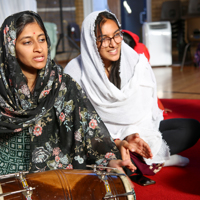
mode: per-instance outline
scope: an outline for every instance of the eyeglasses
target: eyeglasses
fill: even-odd
[[[102,46],[104,47],[108,47],[110,44],[112,39],[116,42],[114,43],[120,44],[123,39],[123,34],[121,30],[112,37],[105,37],[99,40],[97,38],[97,41],[101,42]]]

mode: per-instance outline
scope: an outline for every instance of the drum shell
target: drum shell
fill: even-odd
[[[104,199],[102,198],[106,195],[106,191],[104,183],[93,171],[87,170],[52,170],[50,171],[28,174],[25,177],[29,187],[36,188],[33,190],[32,199],[35,200],[55,200],[53,199],[60,200],[91,200]],[[15,178],[8,178],[0,181],[2,193],[11,192],[23,189],[22,184],[19,179]],[[126,193],[126,191],[122,181],[118,176],[111,176],[107,176],[111,191],[113,195]],[[16,194],[4,197],[5,200],[9,200],[13,199],[17,200],[26,199],[23,194],[19,193],[21,194]],[[127,197],[121,197],[118,199],[123,200],[127,199]]]

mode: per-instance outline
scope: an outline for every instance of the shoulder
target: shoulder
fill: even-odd
[[[142,43],[138,43],[135,47],[134,50],[139,54],[140,54],[144,53],[148,60],[150,59],[149,51],[148,50],[146,46]]]
[[[81,59],[80,54],[79,56],[73,59],[65,66],[64,71],[65,74],[68,74],[80,84],[82,83],[80,83],[81,77]]]
[[[78,66],[81,64],[81,56],[80,55],[70,61],[66,66],[65,68],[73,65],[74,64]]]
[[[64,97],[66,101],[73,100],[75,102],[79,102],[81,104],[82,101],[87,102],[88,100],[85,93],[81,87],[77,82],[77,81],[73,79],[74,78],[67,74],[63,74],[63,79],[59,93],[60,93],[59,96],[61,97],[65,96]]]
[[[71,75],[67,74],[63,74],[63,81],[67,88],[70,89],[75,89],[75,88],[79,90],[83,89],[81,87],[77,82]]]
[[[139,62],[137,63],[141,63],[145,64],[149,67],[151,67],[151,66],[147,58],[144,53],[142,54],[138,54],[139,56],[139,61],[138,59]]]

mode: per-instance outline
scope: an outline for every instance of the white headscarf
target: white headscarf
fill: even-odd
[[[104,11],[100,11],[92,13],[86,17],[82,25],[81,40],[81,55],[70,62],[65,68],[65,72],[69,74],[79,83],[80,83],[96,110],[104,122],[113,138],[117,138],[124,139],[125,137],[134,133],[139,133],[140,137],[148,143],[153,153],[153,160],[147,159],[145,160],[147,164],[158,163],[162,163],[169,158],[169,150],[166,144],[162,139],[161,133],[159,131],[159,124],[162,119],[162,111],[158,108],[157,101],[156,81],[152,69],[145,56],[141,54],[139,55],[130,47],[122,41],[121,48],[120,74],[121,82],[121,89],[119,89],[113,84],[109,80],[105,72],[104,66],[96,45],[95,26],[95,21],[99,13]]]

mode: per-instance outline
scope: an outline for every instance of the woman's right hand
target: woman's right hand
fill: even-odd
[[[129,168],[129,166],[130,166],[132,162],[129,160],[122,160],[124,161],[120,160],[110,160],[108,164],[108,167],[116,168],[122,172],[122,173],[126,174],[123,169],[123,167],[125,167]],[[127,177],[127,178],[129,181],[132,188],[134,188],[133,182],[132,182],[128,176]],[[107,169],[107,172],[110,172],[110,169]]]
[[[125,140],[126,140],[128,144],[126,144],[126,148],[130,150],[132,152],[134,152],[142,156],[143,157],[148,159],[149,157],[150,159],[154,156],[153,155],[149,146],[142,138],[141,139],[138,133],[134,133],[136,134],[132,134],[126,137]]]
[[[127,139],[120,141],[122,140],[118,140],[120,139],[115,140],[115,143],[119,150],[121,154],[122,158],[122,160],[125,160],[130,159],[130,155],[129,151],[137,153],[143,157],[146,158],[152,158],[153,156],[151,150],[149,146],[144,140],[140,138],[138,133],[136,133],[131,135],[130,135],[125,138]]]

